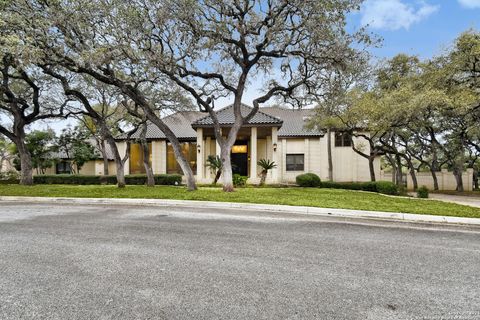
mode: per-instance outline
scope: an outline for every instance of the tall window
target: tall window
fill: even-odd
[[[143,152],[141,144],[138,144],[134,143],[136,144],[131,144],[130,149],[130,155],[129,159],[130,169],[130,174],[142,174],[146,173],[145,167],[143,163]],[[151,143],[148,143],[149,155],[149,162],[151,166],[152,160],[152,147]]]
[[[185,142],[181,144],[182,152],[186,159],[189,163],[193,171],[196,172],[197,162],[197,157],[196,142]],[[167,145],[167,173],[172,174],[176,173],[179,174],[183,173],[179,165],[176,160],[176,159],[172,145],[169,142]]]
[[[351,147],[351,141],[352,137],[349,133],[343,132],[335,132],[335,147]]]
[[[286,157],[286,171],[304,171],[304,154],[287,154]]]

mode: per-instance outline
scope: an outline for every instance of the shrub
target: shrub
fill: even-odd
[[[249,177],[238,175],[240,174],[234,174],[233,177],[233,183],[234,187],[242,187],[246,186],[246,182],[248,178]]]
[[[86,185],[96,185],[100,184],[100,176],[88,175],[79,175],[61,174],[56,175],[37,175],[33,177],[34,184],[65,184]]]
[[[323,188],[346,189],[349,190],[358,190],[372,192],[376,192],[384,194],[393,195],[398,195],[399,193],[398,187],[394,183],[386,181],[368,182],[335,182],[325,181],[327,182],[322,182],[320,186]]]
[[[429,190],[426,186],[422,186],[417,189],[417,197],[420,198],[429,198]]]
[[[377,181],[376,184],[377,192],[384,194],[391,195],[397,195],[399,194],[399,190],[397,185],[391,182],[387,181]]]
[[[321,185],[321,181],[317,174],[311,173],[306,173],[304,174],[298,175],[296,178],[296,184],[302,187],[318,187]]]
[[[0,184],[19,184],[19,179],[20,177],[18,172],[14,171],[10,171],[6,172],[0,172]]]
[[[40,175],[34,176],[34,184],[63,184],[86,185],[113,184],[117,183],[116,176],[101,176],[79,175],[70,175],[67,174],[63,175]],[[181,175],[173,174],[162,174],[154,176],[156,185],[180,185],[182,179]],[[125,180],[127,185],[145,185],[147,180],[146,175],[126,175]]]

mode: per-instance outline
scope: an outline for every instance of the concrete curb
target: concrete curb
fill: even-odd
[[[86,205],[97,204],[156,206],[200,208],[225,209],[234,209],[269,212],[280,212],[338,217],[354,218],[391,220],[411,222],[420,222],[473,225],[480,226],[480,218],[471,218],[444,216],[413,214],[403,213],[385,212],[324,208],[299,206],[277,205],[257,204],[207,201],[183,200],[157,199],[140,199],[118,198],[71,198],[49,197],[0,196],[0,201],[21,202],[46,203],[85,204]]]

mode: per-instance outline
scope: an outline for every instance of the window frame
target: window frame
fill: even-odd
[[[286,154],[285,163],[285,167],[286,171],[290,172],[295,171],[304,171],[305,169],[305,154],[303,153],[288,153],[290,154]],[[294,159],[293,164],[290,164],[288,162],[289,157],[291,157]],[[298,158],[299,160],[301,156],[301,163],[298,162]],[[293,165],[293,169],[291,166]]]
[[[334,134],[334,146],[337,147],[352,147],[352,135],[349,133],[348,132],[336,131]]]

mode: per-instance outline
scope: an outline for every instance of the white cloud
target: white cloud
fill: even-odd
[[[458,0],[458,1],[463,7],[471,9],[474,8],[480,8],[480,0]]]
[[[436,12],[439,8],[439,6],[428,4],[422,1],[416,6],[404,3],[402,0],[367,0],[364,4],[362,10],[362,16],[361,21],[362,25],[369,25],[371,28],[378,29],[397,30],[403,28],[408,30],[411,25],[419,22]],[[461,1],[479,2],[479,0],[458,0]]]

